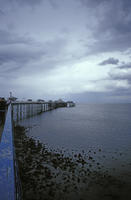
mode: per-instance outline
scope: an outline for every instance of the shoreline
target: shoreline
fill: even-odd
[[[98,168],[102,168],[99,163],[95,164],[94,160],[91,156],[87,155],[89,160],[88,164],[83,152],[83,155],[79,153],[68,156],[65,156],[63,150],[54,150],[50,149],[46,146],[32,138],[26,135],[26,129],[21,126],[16,126],[14,129],[14,139],[16,155],[18,163],[23,192],[23,200],[33,200],[46,199],[50,200],[55,199],[55,200],[62,199],[64,200],[71,199],[87,200],[86,199],[92,200],[97,200],[101,199],[105,200],[112,199],[118,199],[122,200],[127,199],[131,199],[130,185],[122,180],[117,179],[117,177],[109,175],[109,173],[103,170],[101,171],[92,170],[93,165],[98,165]]]

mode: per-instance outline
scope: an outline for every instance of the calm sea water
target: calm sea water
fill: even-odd
[[[28,128],[28,135],[40,140],[43,143],[48,145],[53,148],[64,148],[68,151],[72,150],[77,151],[81,151],[83,150],[88,152],[89,150],[101,152],[97,157],[100,161],[104,157],[103,161],[105,165],[112,166],[119,166],[126,165],[126,168],[130,169],[131,165],[131,104],[87,104],[83,105],[76,105],[76,107],[70,108],[61,108],[38,115],[29,119],[24,120],[19,123]]]

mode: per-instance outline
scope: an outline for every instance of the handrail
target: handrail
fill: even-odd
[[[11,109],[11,105],[9,105],[5,123],[1,141],[0,146],[0,199],[5,200],[14,200],[15,198],[15,181],[14,164],[14,151],[13,140],[12,123]]]

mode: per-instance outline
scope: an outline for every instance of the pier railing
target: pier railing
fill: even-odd
[[[15,190],[15,180],[14,163],[14,151],[13,138],[12,123],[11,108],[11,104],[8,108],[4,129],[2,135],[0,146],[0,199],[5,200],[14,200],[15,198],[16,191]]]

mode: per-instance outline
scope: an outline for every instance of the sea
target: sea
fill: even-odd
[[[32,137],[36,140],[38,140],[49,148],[56,149],[65,149],[65,154],[72,152],[84,152],[87,154],[89,154],[97,161],[106,169],[111,173],[120,174],[124,174],[123,178],[131,178],[131,104],[76,104],[76,107],[64,108],[60,108],[40,114],[30,118],[26,119],[20,121],[19,124],[26,127],[28,136]]]

